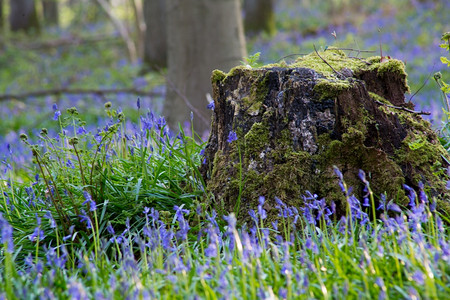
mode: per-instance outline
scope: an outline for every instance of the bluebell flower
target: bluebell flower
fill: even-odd
[[[258,202],[259,200],[258,211],[259,217],[263,220],[267,218],[267,214],[265,209],[263,207],[265,201],[265,197],[264,196],[260,196]]]
[[[87,191],[83,191],[83,195],[85,199],[85,201],[81,204],[85,205],[88,204],[89,206],[89,210],[91,211],[95,211],[96,209],[96,202],[94,200],[93,201],[91,196]]]
[[[416,205],[416,201],[415,203],[416,198],[416,194],[414,190],[412,188],[405,184],[403,184],[403,188],[408,192],[408,198],[410,199],[409,206],[411,207],[415,207]]]
[[[69,158],[66,163],[66,166],[70,168],[75,169],[75,165],[73,163]]]
[[[412,278],[415,283],[419,285],[423,285],[425,281],[425,277],[422,271],[417,270],[412,274]]]
[[[80,221],[80,222],[85,223],[86,223],[87,229],[91,229],[92,227],[92,223],[90,219],[87,215],[85,211],[82,208],[81,213],[81,215],[79,215]]]
[[[166,121],[164,117],[162,116],[158,118],[157,123],[158,128],[162,128],[166,125]]]
[[[9,253],[13,253],[14,248],[13,243],[13,230],[12,226],[8,223],[6,219],[4,219],[2,214],[0,212],[0,225],[1,231],[0,229],[1,234],[0,239],[4,244],[8,244],[5,250],[9,252]]]
[[[67,291],[70,299],[75,300],[87,300],[89,299],[87,294],[82,284],[78,282],[74,279],[71,279],[69,282]]]
[[[228,136],[227,141],[229,143],[230,143],[237,140],[238,139],[237,136],[236,132],[232,131],[231,130]]]
[[[215,103],[216,102],[212,101],[207,105],[207,109],[212,110],[216,109],[215,108]]]
[[[83,126],[80,126],[77,130],[77,134],[82,135],[82,134],[86,134],[87,132]]]
[[[287,297],[287,289],[281,288],[279,289],[279,293],[278,293],[280,298],[282,299],[286,299]]]
[[[61,112],[58,110],[54,112],[53,120],[56,120],[54,121],[58,120],[61,115]]]
[[[141,107],[141,102],[139,96],[137,99],[137,108],[140,109]]]
[[[43,240],[45,236],[44,237],[44,232],[38,225],[34,230],[32,234],[28,236],[28,239],[31,241]]]

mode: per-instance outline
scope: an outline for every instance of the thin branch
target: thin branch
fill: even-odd
[[[57,89],[40,90],[16,94],[0,94],[0,101],[10,100],[14,99],[19,100],[23,100],[32,97],[41,97],[53,95],[70,94],[93,94],[102,96],[106,94],[117,94],[121,93],[128,94],[132,94],[142,96],[161,96],[164,94],[150,91],[146,91],[133,88],[124,88],[90,89],[80,89],[60,88]]]
[[[354,51],[359,53],[357,54],[362,53],[374,53],[377,51],[375,50],[362,50],[358,49],[346,48],[334,48],[334,49],[346,51]]]
[[[44,49],[49,48],[53,48],[63,46],[68,46],[94,43],[106,41],[116,42],[120,41],[120,38],[112,36],[98,36],[88,37],[84,38],[75,36],[71,36],[65,38],[33,43],[14,43],[15,46],[20,49],[31,50]],[[0,38],[0,43],[4,43],[6,41]]]
[[[410,98],[408,102],[411,102],[415,95],[419,93],[425,86],[428,82],[431,76],[434,72],[435,67],[436,63],[435,65],[434,63],[432,71],[430,72],[428,76],[424,82],[419,88]]]
[[[429,115],[432,113],[428,112],[420,111],[420,112],[409,109],[404,107],[391,105],[387,104],[384,103],[377,100],[373,99],[376,104],[382,105],[387,107],[396,109],[401,110],[412,113],[422,115]]]
[[[122,21],[117,18],[117,17],[113,15],[111,5],[105,0],[95,0],[103,9],[125,42],[130,56],[130,60],[133,62],[136,62],[138,58],[137,53],[136,46],[131,37],[129,31]]]
[[[325,63],[337,74],[340,79],[345,78],[345,76],[339,72],[334,69],[325,59],[321,57],[316,48],[314,44],[313,43],[313,47],[316,53],[321,60]]]
[[[207,126],[208,124],[209,126],[210,122],[189,100],[186,96],[178,90],[173,82],[166,76],[166,80],[170,87],[170,88],[174,90],[177,95],[183,100],[190,110],[196,114]]]

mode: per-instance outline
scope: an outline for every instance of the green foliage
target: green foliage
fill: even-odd
[[[124,114],[113,109],[107,104],[107,113],[111,118],[104,128],[93,134],[84,130],[85,123],[80,119],[77,108],[70,108],[58,119],[62,129],[56,138],[49,137],[48,129],[43,128],[39,136],[39,143],[31,144],[26,134],[21,135],[22,141],[27,144],[32,152],[35,170],[39,177],[32,185],[22,184],[16,188],[4,189],[0,183],[4,201],[0,206],[0,210],[15,228],[20,228],[15,238],[25,249],[29,249],[34,242],[27,239],[36,226],[36,218],[43,218],[46,213],[52,216],[55,227],[41,226],[45,233],[45,244],[59,244],[62,238],[71,234],[74,230],[79,232],[76,241],[78,247],[91,245],[98,249],[99,236],[104,235],[108,221],[116,231],[125,228],[126,222],[132,222],[138,226],[143,223],[142,214],[144,207],[154,208],[160,211],[172,211],[174,206],[190,206],[194,200],[203,197],[203,180],[198,170],[202,145],[197,143],[193,137],[186,136],[182,130],[177,138],[170,138],[163,118],[155,119],[151,113],[141,118],[142,124],[136,132],[127,131]],[[9,211],[10,204],[14,206],[14,210]]]
[[[252,68],[256,68],[262,65],[260,61],[259,62],[261,53],[259,52],[257,52],[254,54],[244,58],[244,59],[245,60],[240,62],[244,65],[250,66]]]

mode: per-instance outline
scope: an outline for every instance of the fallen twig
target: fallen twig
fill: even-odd
[[[164,94],[151,91],[146,91],[133,88],[117,88],[95,89],[80,89],[60,88],[55,89],[41,90],[15,94],[0,94],[0,101],[11,100],[11,99],[22,100],[32,97],[42,97],[51,95],[72,94],[93,94],[102,96],[106,94],[118,94],[122,93],[127,94],[132,94],[142,96],[161,96]]]
[[[391,105],[381,102],[377,100],[373,99],[375,103],[391,108],[392,108],[405,111],[416,114],[423,115],[429,115],[432,113],[428,112],[420,111],[420,112],[409,109],[404,107]]]
[[[100,36],[86,37],[84,38],[76,36],[69,36],[71,37],[66,37],[59,39],[50,40],[46,41],[29,43],[17,43],[11,42],[14,46],[20,49],[33,50],[51,48],[69,46],[94,43],[101,42],[121,42],[120,38],[113,36]],[[7,41],[0,39],[0,43],[4,43]]]
[[[345,76],[339,72],[334,69],[327,61],[323,58],[322,57],[318,52],[314,44],[313,47],[316,53],[321,60],[326,64],[337,74],[340,79],[345,79]]]

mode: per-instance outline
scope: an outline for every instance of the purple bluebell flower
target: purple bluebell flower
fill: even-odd
[[[92,228],[92,224],[91,220],[87,215],[85,211],[85,210],[82,209],[81,211],[81,215],[79,215],[80,221],[80,222],[85,223],[86,223],[87,229],[91,229]]]
[[[160,117],[159,117],[157,121],[157,125],[159,129],[164,127],[166,125],[166,121],[164,117],[162,116]]]
[[[53,120],[56,120],[54,121],[58,120],[61,115],[61,112],[58,110],[54,112]]]
[[[71,279],[69,282],[67,292],[70,299],[75,300],[87,300],[89,299],[87,294],[82,284],[78,282],[74,279]]]
[[[237,136],[236,132],[232,131],[231,130],[228,136],[227,141],[228,143],[232,143],[232,142],[237,140],[238,139]]]
[[[138,111],[141,107],[141,102],[139,96],[137,99],[137,105]]]
[[[405,184],[403,184],[403,188],[408,192],[408,198],[410,199],[409,206],[411,207],[415,207],[416,205],[416,201],[415,203],[416,198],[416,194],[414,190],[412,188]]]
[[[12,226],[8,223],[6,219],[4,219],[2,214],[0,212],[0,222],[1,234],[0,239],[3,243],[7,245],[5,250],[9,252],[10,253],[12,253],[14,249],[13,240],[13,230]]]
[[[34,230],[32,234],[28,236],[28,239],[31,241],[35,241],[44,239],[44,232],[38,225]]]
[[[265,209],[263,207],[265,201],[265,197],[264,196],[260,196],[258,202],[259,200],[258,211],[259,217],[263,220],[267,218],[267,214]]]
[[[216,102],[212,101],[207,105],[207,109],[212,110],[216,109],[215,108],[215,103]]]
[[[77,134],[82,135],[82,134],[86,134],[87,132],[83,126],[80,126],[77,130]]]
[[[279,298],[283,299],[287,299],[287,289],[281,288],[279,290],[278,296],[279,294]]]
[[[412,277],[413,281],[419,285],[423,285],[425,281],[425,277],[424,273],[419,270],[418,270],[414,272],[411,277]]]
[[[73,163],[69,158],[66,163],[66,166],[70,168],[75,169],[75,165]]]
[[[85,200],[82,204],[84,205],[88,204],[89,206],[89,210],[91,211],[95,211],[97,207],[96,206],[96,202],[94,200],[93,201],[91,196],[87,191],[83,191],[83,195],[85,199]]]
[[[389,204],[388,202],[387,209],[388,210],[396,212],[401,213],[402,211],[398,205],[392,202],[390,202]]]

